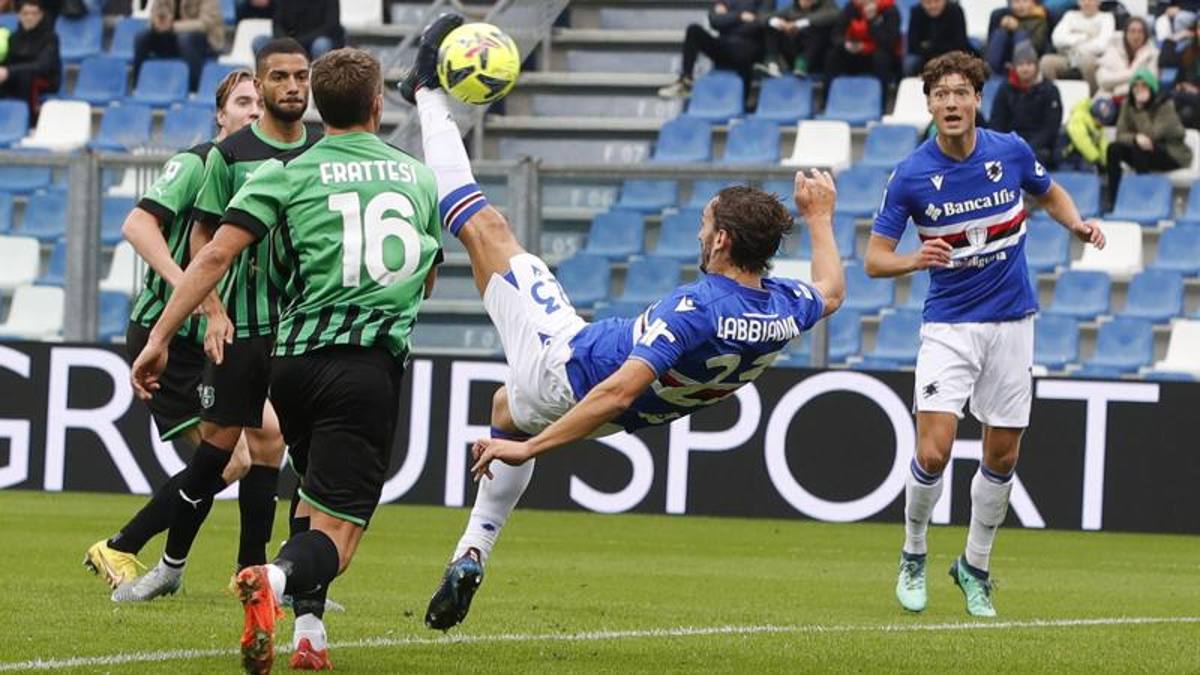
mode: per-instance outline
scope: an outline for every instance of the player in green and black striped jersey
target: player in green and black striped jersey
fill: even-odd
[[[297,631],[291,665],[328,665],[323,625],[318,612],[329,584],[348,565],[380,497],[390,457],[399,405],[399,384],[409,347],[408,340],[422,299],[431,289],[441,248],[436,182],[431,169],[376,137],[383,104],[380,64],[365,51],[343,49],[330,52],[313,63],[313,95],[326,125],[326,136],[309,148],[289,152],[259,167],[233,199],[213,240],[197,256],[133,367],[133,380],[140,396],[152,392],[167,358],[165,339],[213,287],[242,251],[278,232],[295,281],[295,295],[288,298],[279,323],[271,369],[271,391],[289,447],[307,452],[300,496],[312,507],[312,530],[291,536],[273,564],[244,569],[237,579],[246,614],[242,661],[257,672],[269,671],[273,647],[261,638],[273,635],[277,596],[293,594]]]
[[[162,172],[127,217],[121,231],[148,265],[144,287],[133,305],[125,343],[132,359],[141,351],[174,286],[179,283],[189,259],[190,213],[203,177],[204,162],[214,143],[207,141],[175,155],[164,165]],[[171,526],[173,513],[186,475],[186,469],[171,477],[136,515],[112,538],[95,543],[88,551],[86,562],[96,572],[103,572],[109,584],[117,589],[113,596],[114,601],[148,600],[178,587],[178,575],[160,569],[162,564],[135,582],[141,564],[135,556],[152,537]],[[171,368],[164,375],[159,395],[148,403],[162,440],[178,438],[194,449],[199,442],[200,402],[199,390],[205,358],[202,345],[203,321],[192,315],[170,342]],[[240,70],[228,74],[216,89],[218,135],[214,142],[220,141],[261,116],[261,102],[250,71]],[[243,444],[222,476],[227,483],[239,479],[249,466],[249,459]],[[185,557],[190,540],[170,537],[166,556],[181,559]],[[211,293],[204,306],[205,314],[223,314],[220,301]]]

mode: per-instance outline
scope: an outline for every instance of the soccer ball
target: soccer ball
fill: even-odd
[[[520,53],[514,41],[497,27],[486,23],[471,23],[462,25],[447,35],[440,46],[437,73],[441,86],[454,97],[466,103],[479,105],[492,103],[501,99],[513,88],[520,71]]]

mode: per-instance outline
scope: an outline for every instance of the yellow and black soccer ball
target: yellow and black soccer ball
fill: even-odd
[[[501,99],[513,88],[520,73],[521,59],[518,47],[510,37],[494,25],[483,23],[467,23],[449,33],[440,45],[437,73],[441,86],[454,97],[468,104],[483,105],[493,103]]]

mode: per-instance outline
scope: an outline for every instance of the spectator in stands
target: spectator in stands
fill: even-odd
[[[1037,52],[1027,40],[1019,43],[1013,51],[1012,64],[1007,80],[998,89],[993,105],[989,127],[1001,133],[1015,132],[1027,142],[1043,165],[1050,169],[1056,167],[1055,152],[1058,145],[1059,128],[1062,121],[1062,104],[1058,88],[1040,76]]]
[[[1015,46],[1020,43],[1029,42],[1038,54],[1045,51],[1049,28],[1045,9],[1032,0],[1010,0],[1007,12],[999,15],[997,23],[990,31],[986,48],[986,60],[993,73],[1001,74],[1007,72]]]
[[[1143,17],[1132,17],[1122,33],[1114,36],[1109,46],[1099,60],[1096,74],[1097,88],[1097,96],[1107,96],[1123,99],[1128,92],[1131,79],[1134,73],[1144,68],[1157,75],[1159,54],[1157,48],[1149,38],[1149,25]]]
[[[1057,53],[1046,54],[1041,61],[1042,74],[1047,79],[1052,80],[1060,78],[1081,78],[1087,80],[1093,91],[1096,87],[1095,75],[1099,58],[1107,47],[1116,29],[1114,15],[1100,10],[1100,0],[1078,0],[1078,9],[1067,12],[1058,23],[1051,36],[1051,42]]]
[[[276,5],[273,21],[273,34],[274,38],[291,37],[304,46],[313,61],[330,50],[343,47],[345,43],[345,33],[340,23],[340,11],[339,0],[322,0],[282,1]]]
[[[1116,116],[1116,106],[1111,98],[1101,97],[1093,100],[1085,98],[1079,101],[1070,112],[1066,128],[1069,143],[1066,149],[1065,156],[1059,163],[1061,167],[1065,160],[1079,170],[1085,170],[1089,168],[1104,169],[1106,160],[1107,148],[1109,144],[1104,127],[1115,122]]]
[[[974,52],[967,36],[965,15],[961,5],[950,0],[922,0],[911,8],[907,40],[907,54],[904,60],[904,74],[909,77],[919,74],[925,63],[933,58],[952,51]]]
[[[1106,163],[1108,179],[1106,210],[1110,209],[1115,200],[1122,174],[1121,162],[1129,164],[1137,173],[1169,171],[1191,164],[1192,150],[1184,143],[1185,129],[1169,96],[1160,95],[1158,78],[1146,68],[1136,72],[1131,80],[1129,96],[1121,108],[1117,122],[1117,138],[1108,146]]]
[[[827,82],[839,76],[870,74],[878,78],[886,88],[894,80],[901,70],[901,18],[894,0],[851,0],[843,9],[833,29],[833,44],[826,70]]]
[[[236,7],[236,16],[238,21],[248,18],[260,18],[271,19],[274,17],[275,9],[273,0],[238,0]]]
[[[8,42],[8,53],[0,67],[0,96],[22,100],[29,105],[31,119],[36,119],[43,93],[59,91],[62,70],[58,38],[53,26],[53,19],[44,11],[42,0],[19,0],[18,25],[16,31],[10,35]]]
[[[763,21],[773,3],[769,0],[720,0],[714,3],[708,14],[709,25],[719,34],[715,37],[699,24],[688,24],[685,36],[681,72],[677,82],[660,89],[657,94],[666,98],[687,96],[691,90],[695,62],[700,53],[707,55],[717,68],[737,71],[748,85],[753,73],[754,65],[762,60],[764,52]]]
[[[1163,43],[1163,52],[1167,52],[1168,42],[1178,51],[1182,52],[1192,44],[1194,31],[1200,11],[1200,0],[1173,0],[1162,3],[1167,5],[1157,19],[1155,23],[1156,38]]]
[[[199,82],[201,70],[205,61],[224,48],[224,29],[221,9],[219,0],[153,0],[150,13],[150,28],[137,36],[135,43],[133,68],[135,73],[140,72],[140,65],[149,58],[182,58],[188,65],[190,90],[195,91]]]
[[[824,54],[828,49],[832,27],[840,12],[835,0],[793,0],[790,6],[773,14],[767,21],[765,35],[766,73],[775,78],[783,72],[791,72],[800,77],[806,77],[809,72],[819,72],[823,69]]]
[[[1178,68],[1171,95],[1179,115],[1185,126],[1191,128],[1200,128],[1200,41],[1193,37],[1187,49],[1181,53],[1171,50],[1168,60],[1168,45],[1164,43],[1162,58],[1159,62],[1165,67],[1174,67]],[[1200,34],[1200,23],[1193,25],[1193,30]]]

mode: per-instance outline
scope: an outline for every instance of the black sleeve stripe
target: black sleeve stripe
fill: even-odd
[[[241,209],[231,208],[226,213],[222,219],[222,223],[232,224],[248,231],[260,240],[268,234],[268,228],[262,221],[252,214]]]
[[[443,264],[445,260],[444,249],[439,248],[436,252],[434,257],[433,264],[435,266]]]
[[[220,224],[221,214],[216,214],[193,207],[192,214],[192,219],[203,224],[209,228],[214,229]]]
[[[159,221],[160,226],[168,225],[174,221],[176,215],[174,211],[148,198],[141,198],[136,206],[141,209],[149,213]]]

